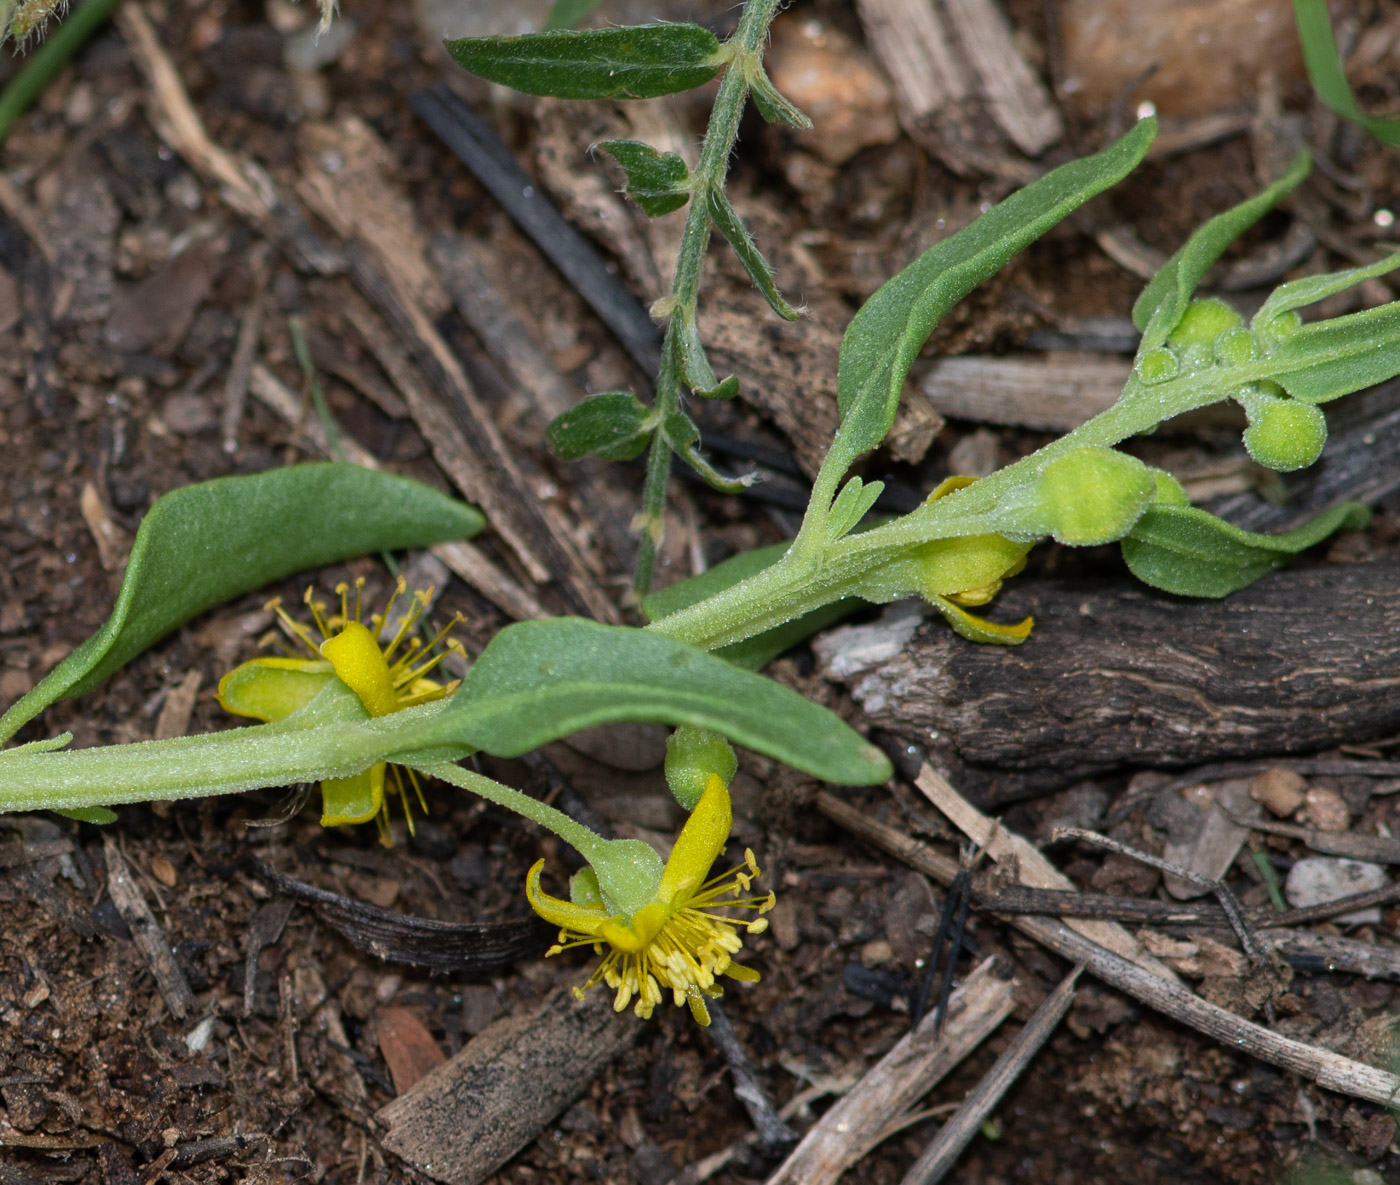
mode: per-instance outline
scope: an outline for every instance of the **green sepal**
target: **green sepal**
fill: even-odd
[[[795,321],[801,317],[802,310],[789,304],[778,289],[772,272],[744,223],[722,190],[716,186],[708,189],[708,204],[713,223],[733,249],[755,286],[760,291],[776,314],[786,320]]]
[[[1015,255],[1089,199],[1123,178],[1142,160],[1156,133],[1156,121],[1144,119],[1112,146],[1095,155],[1067,163],[1008,197],[967,227],[936,244],[880,288],[855,315],[842,338],[838,367],[838,405],[842,423],[823,468],[829,478],[844,473],[859,455],[878,446],[891,428],[907,373],[943,313]]]
[[[475,536],[485,523],[479,511],[415,481],[346,464],[327,463],[294,466],[249,476],[221,478],[178,489],[158,499],[138,529],[117,602],[107,622],[0,717],[0,743],[54,701],[92,689],[155,641],[206,609],[302,570],[377,551],[420,546]]]
[[[1196,508],[1155,504],[1142,516],[1121,545],[1124,560],[1137,578],[1156,588],[1179,595],[1220,598],[1242,589],[1281,565],[1291,556],[1317,543],[1341,529],[1361,529],[1369,519],[1369,511],[1358,503],[1342,503],[1295,529],[1274,536],[1246,531]]]
[[[691,90],[710,82],[726,62],[718,39],[708,30],[688,22],[590,30],[555,30],[512,37],[468,38],[444,41],[447,51],[462,68],[483,78],[529,94],[567,99],[645,99]]]
[[[1141,293],[1132,310],[1133,322],[1143,333],[1138,353],[1163,345],[1181,320],[1202,277],[1230,245],[1306,178],[1311,168],[1311,158],[1304,150],[1294,156],[1287,172],[1265,190],[1211,219],[1196,231],[1156,274]]]
[[[564,460],[593,456],[611,460],[631,460],[645,450],[651,438],[650,411],[629,392],[613,391],[589,396],[551,422],[547,430],[548,444],[555,455]]]
[[[683,159],[674,152],[660,153],[653,147],[642,142],[624,139],[615,139],[599,143],[596,147],[614,158],[625,171],[628,181],[626,192],[649,217],[657,217],[676,211],[688,202],[690,195],[690,173]]]

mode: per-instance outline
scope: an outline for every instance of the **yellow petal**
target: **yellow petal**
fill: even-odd
[[[692,890],[705,881],[711,867],[727,842],[732,825],[732,808],[729,794],[723,781],[713,773],[707,781],[704,792],[677,839],[662,876],[656,898],[669,907],[683,890]]]
[[[322,643],[320,652],[332,665],[337,676],[355,692],[371,716],[380,717],[396,711],[399,706],[391,674],[374,634],[360,622],[349,622],[340,633]]]
[[[301,659],[268,657],[245,662],[225,675],[218,685],[216,697],[223,708],[231,713],[270,722],[281,720],[306,706],[335,674],[329,662]]]
[[[968,613],[944,597],[933,597],[932,602],[956,632],[971,641],[990,644],[1017,645],[1028,637],[1034,623],[1034,617],[1028,617],[1014,625],[1005,625],[988,621]]]
[[[386,765],[380,762],[360,774],[345,778],[323,780],[321,784],[323,807],[322,826],[333,826],[362,823],[374,818],[382,808]]]
[[[527,874],[526,889],[527,900],[536,913],[552,924],[580,934],[601,936],[604,926],[621,924],[621,917],[611,917],[602,909],[579,906],[544,893],[539,886],[540,876],[545,862],[542,858],[534,864]]]

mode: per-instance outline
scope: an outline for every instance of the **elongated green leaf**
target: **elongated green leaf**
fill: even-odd
[[[1400,250],[1396,250],[1373,263],[1337,272],[1308,276],[1282,284],[1273,291],[1251,320],[1251,329],[1256,332],[1267,332],[1270,323],[1283,314],[1302,308],[1348,289],[1368,279],[1382,275],[1400,266]]]
[[[438,739],[461,741],[500,756],[515,756],[566,734],[601,723],[624,720],[693,725],[721,733],[736,742],[829,781],[858,784],[881,781],[890,774],[887,759],[835,715],[781,685],[740,670],[717,657],[645,631],[607,626],[574,617],[518,623],[500,632],[485,649],[436,725]]]
[[[1374,138],[1387,144],[1400,144],[1400,119],[1368,116],[1360,109],[1347,78],[1336,45],[1326,0],[1292,0],[1308,75],[1319,96],[1336,113],[1359,124]]]
[[[645,426],[650,411],[629,392],[615,391],[588,396],[573,408],[554,419],[546,430],[550,449],[561,459],[570,460],[591,456],[614,460],[629,460],[639,455],[649,444],[651,430]]]
[[[1063,165],[995,206],[969,226],[932,247],[917,260],[883,285],[853,318],[842,340],[838,371],[838,401],[842,424],[827,463],[844,471],[856,457],[880,444],[893,422],[904,379],[927,338],[944,313],[1013,256],[1092,197],[1123,178],[1143,158],[1156,132],[1155,120],[1145,119],[1104,152]]]
[[[1400,301],[1325,321],[1304,324],[1270,349],[1268,359],[1275,368],[1270,375],[1294,397],[1312,403],[1324,402],[1384,381],[1400,373]]]
[[[1226,248],[1303,181],[1311,168],[1311,158],[1304,150],[1295,155],[1286,174],[1260,193],[1211,219],[1191,235],[1187,242],[1173,255],[1142,291],[1132,310],[1133,322],[1144,332],[1138,354],[1163,344],[1180,321],[1201,279]]]
[[[690,197],[689,171],[683,159],[675,152],[660,153],[650,145],[635,140],[615,139],[598,143],[597,148],[609,154],[622,166],[628,178],[627,193],[650,217],[658,217],[679,209],[686,204]]]
[[[700,339],[697,323],[693,311],[689,314],[678,312],[676,325],[681,355],[681,366],[683,377],[694,393],[702,397],[723,400],[731,399],[737,395],[739,388],[737,377],[731,375],[720,381],[715,374]]]
[[[1244,531],[1197,508],[1155,505],[1144,514],[1121,544],[1123,558],[1135,576],[1154,587],[1180,595],[1219,598],[1240,590],[1284,563],[1291,556],[1321,541],[1339,529],[1359,529],[1369,518],[1369,510],[1357,503],[1342,503],[1295,529],[1275,536]]]
[[[301,570],[376,551],[468,538],[482,530],[481,513],[415,481],[346,464],[327,463],[297,466],[250,476],[223,478],[179,489],[161,498],[143,520],[134,543],[117,603],[107,623],[0,717],[0,742],[54,701],[91,689],[152,643],[197,614],[226,600]]]
[[[827,521],[829,538],[834,540],[850,532],[873,506],[884,489],[884,483],[880,481],[865,483],[858,477],[853,477],[846,484],[833,502]]]
[[[760,65],[749,77],[750,96],[761,115],[768,123],[782,123],[800,130],[810,130],[813,126],[811,119],[778,91]]]
[[[509,37],[469,38],[444,41],[447,50],[464,70],[525,93],[568,99],[645,99],[690,90],[708,83],[725,64],[719,41],[710,31],[694,24],[676,23],[581,31],[559,30]]]
[[[763,295],[775,313],[787,320],[798,320],[802,311],[789,304],[778,289],[772,272],[742,220],[720,188],[711,187],[708,194],[711,217],[715,226],[732,247],[754,284]]]

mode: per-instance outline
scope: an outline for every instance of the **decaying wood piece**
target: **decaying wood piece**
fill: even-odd
[[[1341,1055],[1281,1036],[1205,1000],[1181,986],[1148,972],[1068,928],[1064,923],[1030,916],[1011,916],[1003,920],[1073,963],[1084,962],[1091,974],[1154,1009],[1172,1017],[1225,1045],[1296,1073],[1329,1090],[1389,1105],[1400,1093],[1400,1077]],[[893,854],[947,886],[958,872],[958,862],[823,791],[817,796],[817,808],[854,834]],[[989,832],[994,822],[965,802],[960,811],[982,833]]]
[[[1179,865],[1209,881],[1217,882],[1226,875],[1248,836],[1248,829],[1241,821],[1259,815],[1261,807],[1250,795],[1251,780],[1233,779],[1214,785],[1209,791],[1213,796],[1203,812],[1202,824],[1196,835],[1180,842],[1168,841],[1162,853],[1165,860]],[[1167,890],[1177,900],[1196,898],[1210,892],[1210,888],[1168,873],[1163,881]]]
[[[1011,582],[992,608],[992,617],[1014,621],[1033,613],[1037,622],[1028,641],[1019,647],[985,647],[966,642],[936,620],[924,623],[892,658],[851,627],[833,631],[815,644],[825,674],[847,684],[873,724],[922,745],[983,803],[1005,803],[1124,766],[1187,767],[1224,758],[1304,753],[1340,743],[1361,743],[1397,734],[1400,721],[1400,559],[1277,572],[1221,601],[1178,598],[1127,582]]]
[[[388,1127],[382,1146],[434,1179],[452,1185],[476,1185],[500,1168],[582,1093],[599,1070],[635,1041],[644,1028],[630,1012],[614,1013],[609,992],[594,992],[580,1003],[566,986],[551,994],[540,1009],[493,1023],[450,1059],[376,1114]]]
[[[146,959],[164,1001],[175,1019],[183,1019],[195,1009],[195,998],[186,976],[176,961],[169,941],[136,882],[110,830],[104,830],[102,839],[107,875],[107,889],[111,899],[130,931],[133,941]]]
[[[884,1138],[893,1120],[904,1114],[997,1028],[1013,1009],[1013,981],[996,976],[993,959],[987,959],[968,976],[950,997],[947,1018],[940,1034],[935,1032],[937,1021],[931,1012],[822,1116],[769,1179],[766,1185],[829,1185],[865,1156]]]
[[[932,364],[919,386],[938,413],[979,422],[1058,432],[1068,432],[1115,404],[1132,372],[1131,361],[1106,354],[1059,351],[1040,356],[999,357],[964,355],[942,358]]]

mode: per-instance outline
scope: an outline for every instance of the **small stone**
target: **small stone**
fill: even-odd
[[[1285,895],[1292,907],[1301,908],[1333,901],[1343,897],[1384,887],[1389,883],[1384,869],[1377,864],[1341,858],[1309,857],[1297,861],[1289,872],[1285,885]],[[1331,920],[1343,925],[1378,923],[1380,919],[1380,907],[1369,907],[1338,916]]]
[[[1350,824],[1350,811],[1346,802],[1336,790],[1323,787],[1314,787],[1306,792],[1303,806],[1297,816],[1298,822],[1322,831],[1333,832],[1346,831]]]
[[[152,875],[162,884],[169,888],[175,887],[177,880],[176,870],[169,860],[159,854],[151,855],[150,864]]]
[[[806,140],[826,162],[839,165],[866,147],[894,142],[900,136],[891,86],[863,49],[844,34],[818,20],[799,14],[779,18],[772,27],[772,41],[763,61],[776,88],[814,121],[815,133]]]
[[[884,939],[875,939],[863,944],[860,953],[860,958],[863,965],[869,969],[887,963],[891,960],[893,953],[890,943]]]
[[[167,427],[178,435],[185,436],[194,435],[213,427],[218,421],[208,397],[197,394],[174,394],[166,400],[162,409],[162,418]]]
[[[1306,789],[1306,782],[1297,772],[1284,767],[1274,767],[1261,772],[1252,779],[1250,791],[1252,798],[1263,805],[1276,816],[1285,817],[1292,815],[1303,803]]]

